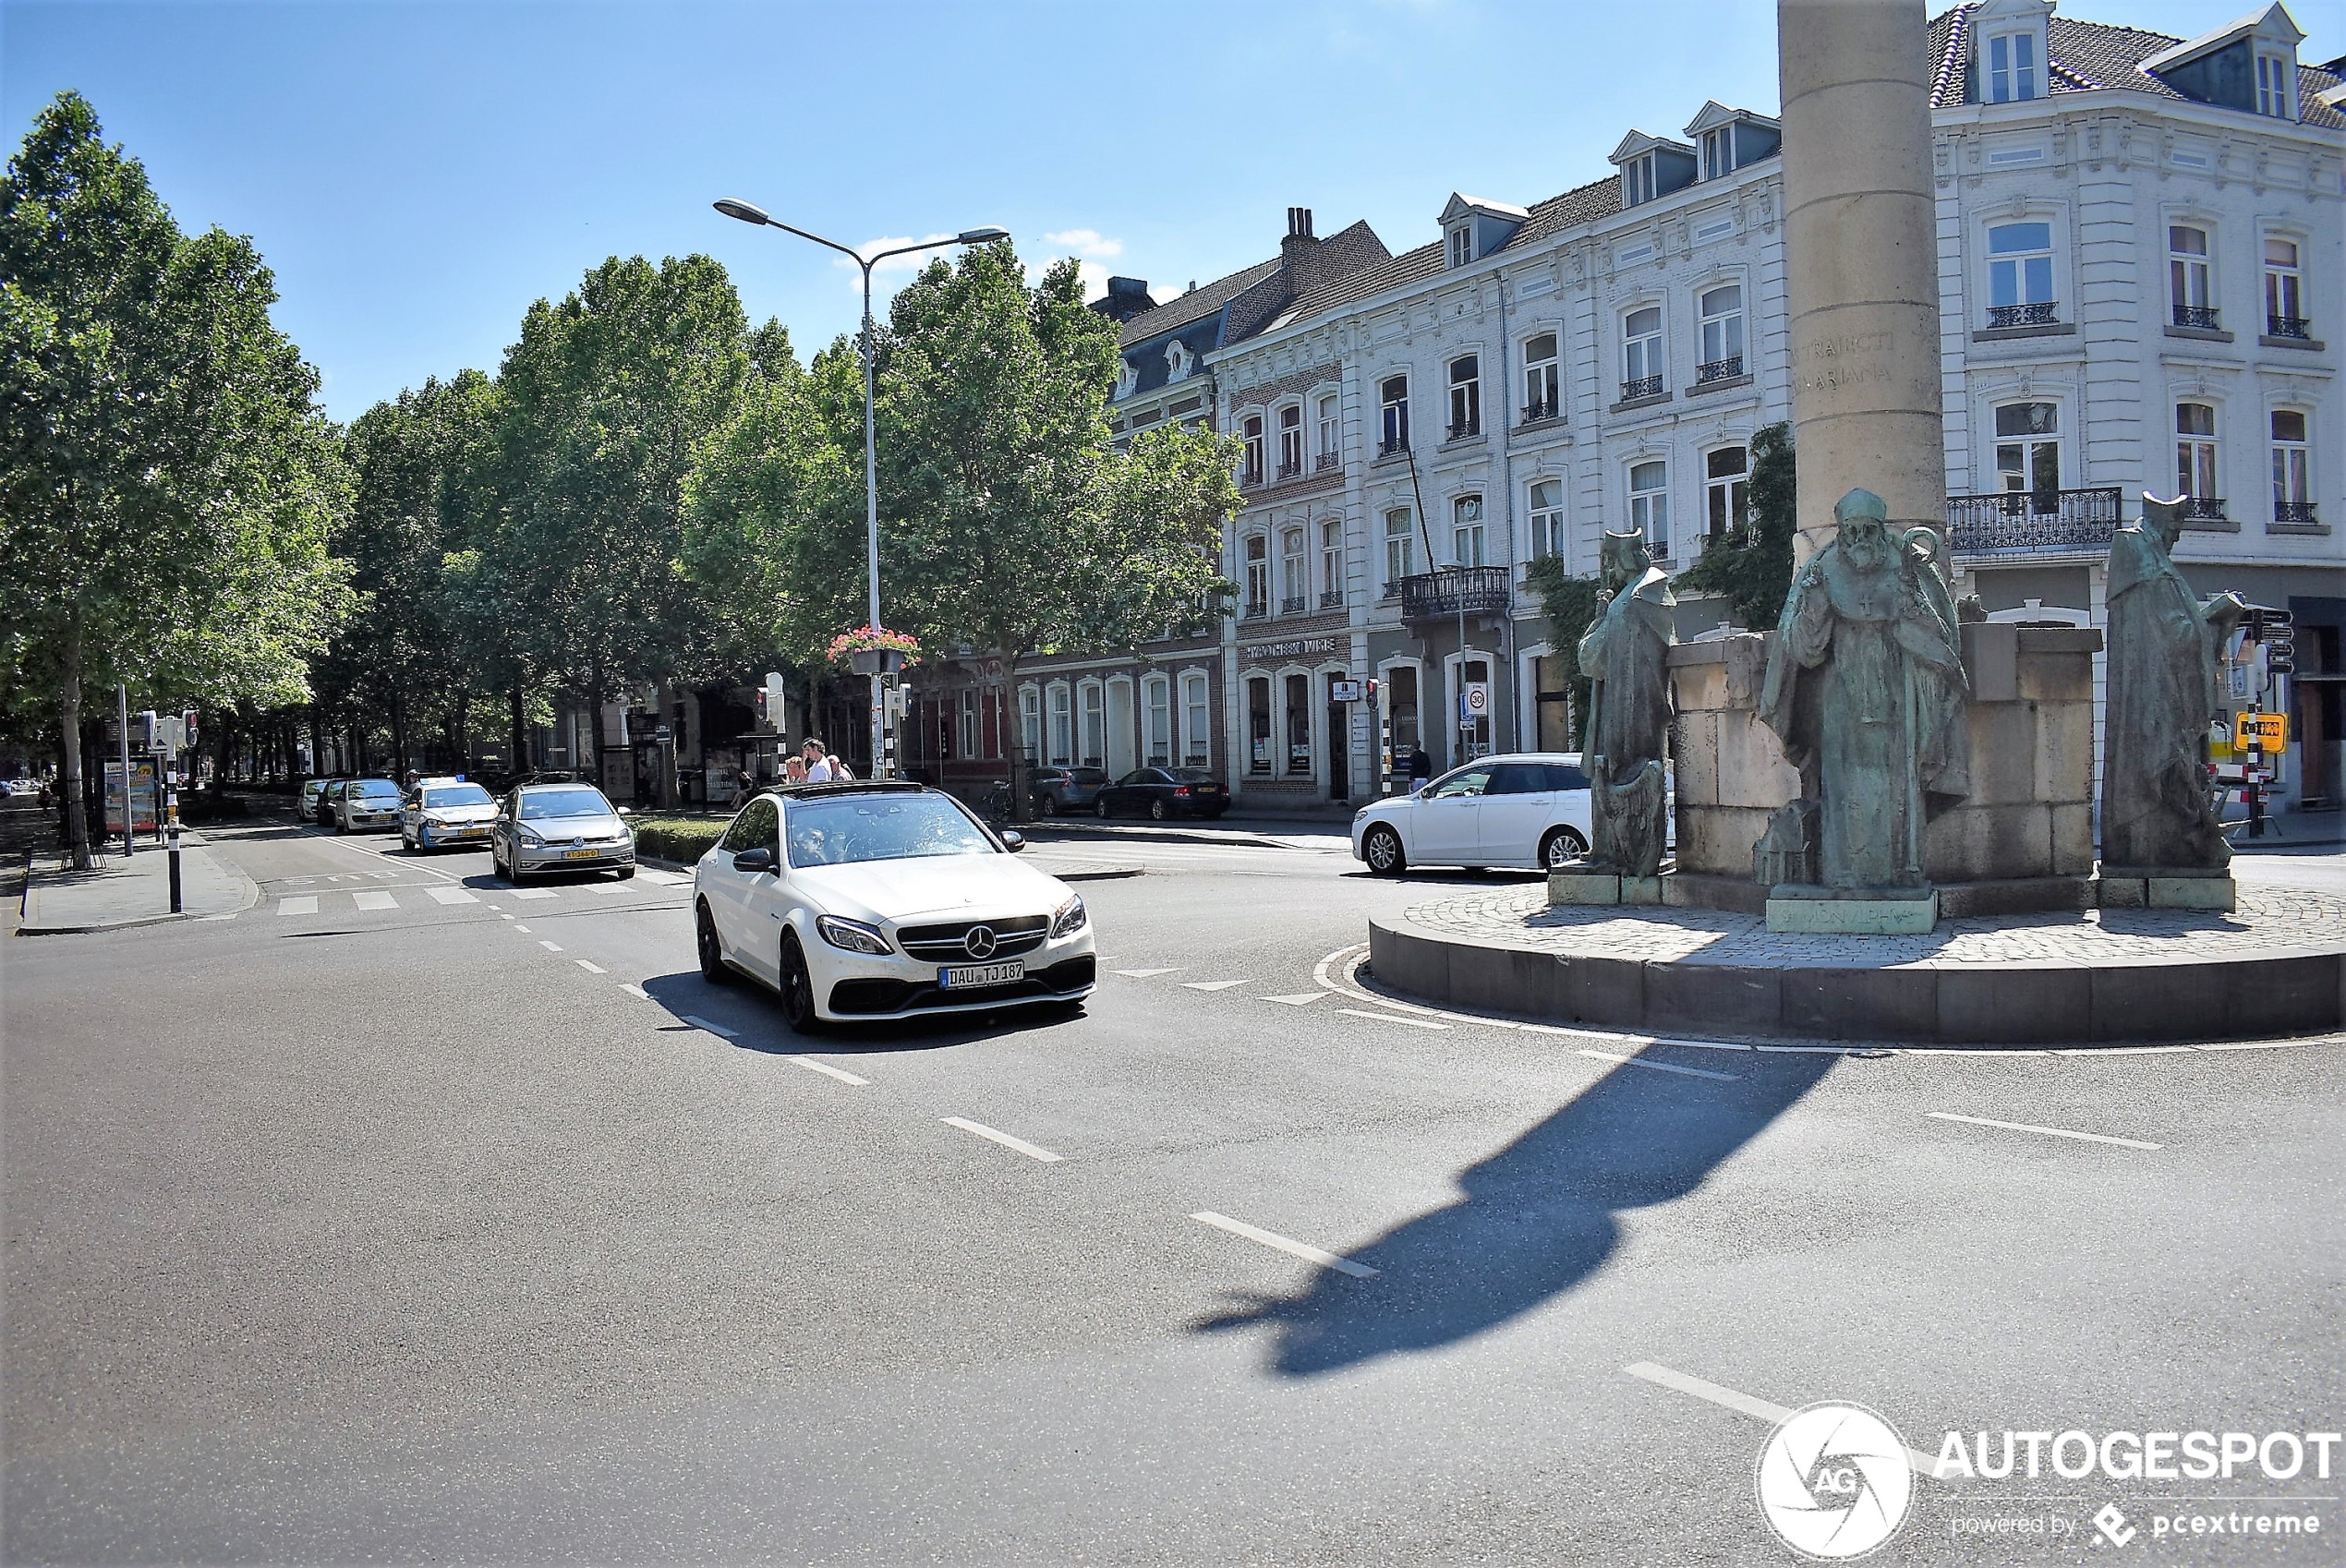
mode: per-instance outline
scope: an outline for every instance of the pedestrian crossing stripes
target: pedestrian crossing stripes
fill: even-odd
[[[507,897],[526,901],[556,900],[567,893],[624,893],[628,890],[614,884],[583,884],[571,887],[514,889],[500,886],[476,888],[437,886],[409,886],[393,888],[330,888],[322,893],[286,893],[277,899],[277,912],[284,916],[320,914],[321,899],[332,904],[347,895],[359,911],[401,910],[403,896],[412,907],[418,893],[439,907],[478,906],[485,901]],[[296,886],[304,879],[290,879]]]
[[[278,905],[278,913],[285,915],[316,914],[319,908],[319,898],[315,895],[304,895],[281,899]]]
[[[478,901],[475,895],[462,888],[432,887],[426,889],[427,894],[437,902],[443,905],[473,904]]]
[[[373,910],[394,909],[399,907],[396,899],[390,892],[376,890],[356,892],[354,897],[357,907],[361,910]]]

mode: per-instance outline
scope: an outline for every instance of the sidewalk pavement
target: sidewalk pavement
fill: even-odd
[[[22,935],[93,932],[192,919],[225,919],[252,907],[260,899],[257,885],[207,852],[201,836],[182,830],[182,914],[170,913],[168,851],[164,846],[141,843],[136,854],[125,857],[117,844],[106,852],[103,866],[87,873],[35,864],[26,887],[16,933]]]

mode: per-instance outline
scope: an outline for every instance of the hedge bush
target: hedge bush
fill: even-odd
[[[730,817],[667,816],[637,816],[631,819],[638,854],[688,865],[695,862],[719,840],[731,825]]]

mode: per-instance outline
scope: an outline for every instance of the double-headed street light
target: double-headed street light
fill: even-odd
[[[943,244],[976,245],[1010,238],[1008,230],[992,224],[964,230],[949,241],[933,241],[899,247],[866,256],[851,247],[774,219],[756,205],[728,198],[712,203],[719,212],[754,225],[779,228],[850,257],[861,269],[863,288],[862,355],[865,384],[869,623],[874,633],[881,630],[875,427],[875,372],[872,275],[876,263],[889,258],[939,247]],[[873,674],[870,685],[872,766],[874,778],[887,778],[893,772],[884,750],[884,692],[881,675]]]

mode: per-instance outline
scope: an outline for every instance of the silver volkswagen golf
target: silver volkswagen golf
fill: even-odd
[[[634,877],[635,855],[634,837],[622,816],[598,788],[575,782],[517,786],[502,802],[490,833],[491,858],[497,869],[517,883],[527,874],[561,870],[614,870],[621,881]]]

